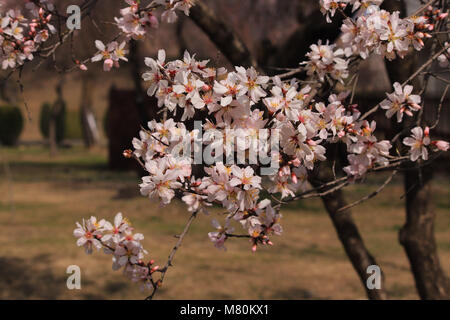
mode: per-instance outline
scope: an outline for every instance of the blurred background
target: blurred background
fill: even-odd
[[[99,1],[90,19],[85,19],[73,42],[62,45],[54,61],[34,62],[0,84],[0,294],[0,299],[139,299],[145,296],[135,285],[111,269],[111,257],[99,252],[90,257],[77,247],[72,233],[76,222],[91,215],[112,220],[116,212],[122,212],[145,237],[144,246],[156,262],[162,265],[189,215],[178,200],[166,207],[139,195],[138,184],[142,175],[133,160],[123,158],[122,151],[129,148],[141,125],[156,115],[155,101],[145,95],[146,85],[138,80],[145,69],[143,58],[156,56],[158,49],[165,48],[169,60],[181,57],[185,50],[211,60],[212,65],[231,68],[232,64],[192,18],[181,16],[176,24],[161,24],[145,41],[132,43],[129,62],[108,73],[101,71],[101,65],[88,64],[88,72],[61,72],[72,65],[72,57],[83,60],[95,54],[95,39],[111,39],[117,30],[110,23],[126,3],[122,1]],[[210,216],[200,216],[179,251],[157,298],[162,299],[366,299],[365,291],[346,254],[320,199],[307,199],[282,209],[284,234],[273,239],[275,246],[252,253],[245,239],[229,241],[226,252],[217,250],[208,239],[207,232],[211,231],[210,220],[220,211],[212,208]],[[203,2],[246,44],[250,55],[256,59],[260,68],[269,74],[281,72],[279,68],[296,68],[312,43],[320,39],[334,41],[338,36],[339,21],[327,25],[315,0],[282,1],[278,0],[216,0]],[[387,294],[390,298],[418,299],[408,259],[398,240],[398,233],[405,220],[405,205],[403,179],[400,175],[376,197],[353,209],[353,216],[366,245],[383,269]],[[436,213],[435,232],[437,247],[443,272],[450,275],[450,189],[448,155],[443,155],[433,165],[434,172],[431,210]],[[355,99],[362,110],[375,106],[392,87],[383,59],[374,57],[362,62],[358,89]],[[372,192],[387,178],[382,173],[344,190],[345,199],[350,203]],[[428,107],[424,114],[426,121],[434,121],[444,85],[431,79],[424,101]],[[68,290],[66,268],[73,264],[79,265],[82,272],[82,290]],[[450,140],[449,97],[444,100],[443,111],[435,135]],[[394,128],[381,113],[376,118],[381,135],[389,136]],[[76,1],[58,1],[59,12]],[[420,3],[409,0],[407,10],[411,13]],[[2,1],[4,7],[21,6],[17,1]],[[425,60],[430,52],[422,52],[416,59]],[[48,134],[52,125],[55,129],[54,134]]]

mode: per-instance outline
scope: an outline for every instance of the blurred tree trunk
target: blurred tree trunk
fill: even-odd
[[[145,127],[150,119],[148,115],[148,106],[146,102],[147,95],[142,85],[142,63],[143,59],[140,59],[139,52],[140,45],[139,41],[131,40],[130,42],[130,46],[129,63],[131,68],[130,70],[130,74],[134,84],[135,98],[135,103],[139,113],[139,117],[141,126]]]
[[[63,84],[64,80],[61,78],[58,83],[56,87],[57,98],[52,106],[50,114],[49,125],[49,140],[50,156],[52,157],[56,156],[58,149],[57,132],[57,123],[58,117],[62,109],[64,104],[63,95]]]
[[[187,49],[187,44],[183,35],[183,31],[185,27],[186,17],[180,15],[177,22],[176,27],[176,33],[177,43],[179,47],[179,56],[183,58],[184,53]]]
[[[85,72],[82,76],[82,83],[81,100],[80,113],[82,128],[83,138],[84,144],[86,148],[90,148],[95,145],[99,142],[99,134],[95,116],[93,112],[92,107],[93,96],[95,89],[95,80],[91,74]]]
[[[357,272],[370,299],[385,299],[386,295],[384,289],[378,290],[371,290],[367,288],[366,281],[369,275],[367,273],[367,267],[376,263],[374,259],[365,246],[349,210],[339,213],[336,211],[346,204],[342,191],[338,191],[323,197],[322,200],[348,256]],[[252,65],[257,67],[255,60],[250,54],[249,50],[232,29],[216,16],[214,12],[201,2],[191,9],[190,17],[210,38],[232,64],[245,66],[247,67]],[[309,37],[309,33],[300,32],[295,34],[296,41],[301,41],[297,38],[303,33],[305,40],[301,40],[302,45],[293,47],[288,58],[296,61],[294,67],[298,66],[298,62],[303,60],[303,56],[309,46],[316,40]],[[322,170],[322,173],[327,173],[326,176],[312,178],[311,180],[316,186],[320,179],[324,181],[335,180],[330,170]],[[334,26],[327,29],[330,34],[321,35],[332,41],[338,37],[339,29]],[[317,4],[317,12],[311,15],[315,17],[321,14]],[[288,62],[276,61],[284,66],[291,66]],[[280,53],[282,49],[272,49],[272,52]],[[312,20],[310,25],[315,25],[317,21]],[[310,30],[306,27],[303,31]],[[311,26],[311,29],[317,29]],[[292,58],[296,55],[296,59]]]
[[[434,233],[435,214],[432,207],[432,182],[433,170],[431,166],[418,167],[414,164],[405,165],[404,182],[406,213],[406,222],[399,232],[399,240],[405,250],[410,263],[418,293],[421,299],[450,299],[450,287],[440,264]],[[397,82],[403,83],[415,71],[417,63],[417,55],[413,53],[402,59],[397,59],[386,63],[388,75],[392,83]],[[404,0],[387,0],[383,3],[383,7],[390,11],[400,10],[402,16],[406,16],[406,5]],[[393,123],[396,132],[412,126],[414,119],[405,119],[401,125]],[[415,89],[422,88],[424,84],[416,80],[413,84]],[[397,141],[401,145],[402,138]]]

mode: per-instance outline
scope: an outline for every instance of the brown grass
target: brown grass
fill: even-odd
[[[116,212],[122,211],[133,223],[137,231],[145,235],[144,245],[152,258],[162,265],[175,241],[174,235],[181,231],[188,214],[180,203],[176,202],[161,209],[158,204],[140,196],[129,197],[137,193],[138,178],[132,173],[112,173],[105,169],[105,150],[86,151],[80,148],[62,150],[55,159],[48,159],[48,152],[40,147],[23,147],[18,149],[2,149],[3,168],[10,168],[12,180],[7,178],[2,169],[0,186],[0,298],[99,299],[139,299],[145,296],[136,285],[124,278],[120,271],[111,270],[111,257],[99,252],[89,256],[76,246],[72,233],[76,222],[91,215],[112,220]],[[229,240],[227,252],[216,250],[207,238],[207,232],[211,231],[210,220],[220,212],[213,209],[209,216],[200,215],[174,260],[174,268],[169,270],[164,286],[156,299],[366,299],[365,293],[318,198],[293,205],[283,211],[284,236],[273,238],[274,246],[252,253],[247,240]],[[407,259],[397,239],[397,233],[404,220],[401,183],[398,179],[377,197],[355,208],[354,215],[365,241],[385,272],[387,290],[391,298],[416,299],[417,295]],[[449,185],[447,177],[439,177],[435,183],[434,196],[437,214],[436,233],[441,261],[446,273],[450,275],[450,246]],[[73,264],[79,265],[82,271],[82,289],[70,291],[66,287],[66,267]],[[349,200],[355,200],[375,189],[383,178],[377,177],[368,180],[366,185],[354,185],[347,190]]]

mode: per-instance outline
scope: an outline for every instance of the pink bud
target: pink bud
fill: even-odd
[[[80,64],[79,67],[82,71],[87,71],[88,69],[85,64]]]
[[[425,127],[424,131],[424,135],[427,136],[429,136],[429,132],[430,130],[428,126],[426,127]]]
[[[126,158],[131,158],[132,156],[132,150],[126,149],[128,150],[124,150],[123,152],[123,156]]]
[[[449,148],[449,142],[441,140],[437,140],[439,141],[433,141],[432,144],[434,144],[439,150],[443,151],[447,151]]]
[[[104,61],[104,65],[103,67],[104,71],[110,71],[114,64],[114,61],[111,59],[107,59]]]
[[[151,269],[151,273],[152,273],[159,269],[159,266],[156,266]]]
[[[291,174],[291,178],[294,184],[297,184],[298,180],[297,177],[293,171]]]

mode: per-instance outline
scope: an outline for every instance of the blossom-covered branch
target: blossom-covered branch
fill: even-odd
[[[410,137],[402,137],[403,146],[393,151],[393,141],[377,139],[376,132],[377,123],[368,117],[381,108],[387,118],[395,117],[398,123],[409,117],[414,117],[423,109],[421,95],[408,83],[437,61],[443,67],[448,53],[448,44],[441,45],[438,51],[403,83],[394,83],[392,92],[387,93],[387,98],[364,114],[352,103],[358,77],[353,67],[373,54],[390,60],[401,59],[411,51],[423,49],[436,23],[448,22],[448,15],[439,9],[424,7],[418,12],[423,15],[400,18],[399,12],[388,12],[379,8],[380,1],[320,1],[328,20],[338,11],[345,15],[344,9],[350,5],[355,13],[354,17],[347,16],[342,26],[342,45],[317,42],[313,45],[299,69],[279,76],[269,77],[261,74],[252,67],[235,66],[233,70],[209,66],[209,60],[198,60],[187,51],[181,60],[166,61],[165,50],[159,50],[157,58],[145,58],[148,69],[142,76],[148,87],[147,94],[157,98],[159,108],[168,114],[168,119],[150,121],[133,141],[134,150],[126,151],[125,156],[136,158],[147,172],[139,186],[142,196],[160,200],[161,205],[167,205],[175,198],[180,198],[192,214],[161,275],[162,281],[177,249],[197,213],[206,211],[214,204],[224,207],[223,222],[213,219],[212,224],[215,229],[207,234],[216,247],[225,249],[225,242],[231,238],[249,239],[251,250],[256,251],[259,245],[273,245],[272,236],[282,234],[280,207],[287,202],[330,194],[376,171],[393,170],[392,174],[375,192],[341,209],[347,209],[378,194],[391,180],[405,162],[416,162],[420,165],[429,159],[429,154],[449,150],[448,142],[430,139],[430,128],[422,125],[412,128]],[[127,1],[131,6],[121,11],[122,17],[115,20],[127,38],[140,38],[148,28],[156,25],[152,7],[141,8],[137,2]],[[346,146],[347,162],[339,173],[334,172],[336,179],[314,188],[308,188],[308,177],[327,156],[327,151],[338,144]],[[109,70],[121,60],[126,61],[125,41],[120,44],[116,41],[106,44],[96,41],[98,52],[91,61],[104,61],[104,70]],[[173,21],[176,8],[187,12],[192,4],[190,1],[169,1],[163,14],[164,20]],[[292,78],[299,70],[306,71],[309,78],[307,82]],[[152,298],[158,287],[152,279],[148,266],[146,282],[152,284]],[[241,226],[243,233],[234,234],[234,225]],[[95,237],[91,244],[99,246],[101,237]],[[346,89],[337,91],[338,83]],[[155,6],[165,1],[154,1]],[[129,247],[125,244],[119,243],[119,247]],[[89,233],[98,229],[87,228]]]

